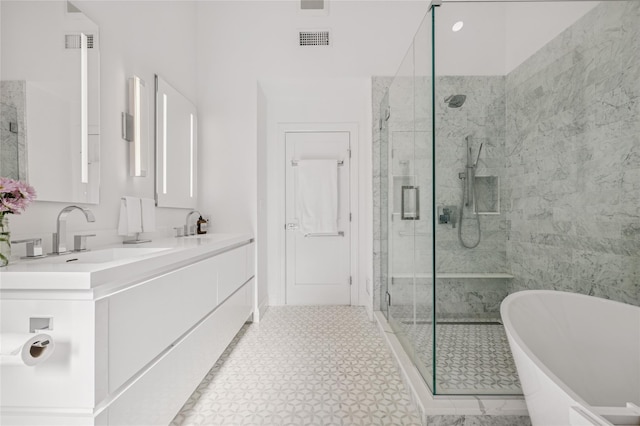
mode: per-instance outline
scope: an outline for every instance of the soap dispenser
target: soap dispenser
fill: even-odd
[[[196,224],[197,224],[197,234],[206,234],[207,232],[207,220],[206,220],[201,216],[200,216]]]

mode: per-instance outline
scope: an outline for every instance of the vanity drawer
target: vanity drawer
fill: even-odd
[[[246,261],[246,276],[245,280],[249,280],[250,278],[254,277],[255,273],[255,243],[252,243],[246,246],[246,254],[247,252]]]
[[[109,406],[109,424],[120,426],[154,425],[169,424],[251,314],[252,308],[250,295],[253,291],[253,280],[237,291],[174,347],[163,355],[150,369],[146,371],[122,394]]]
[[[247,276],[247,250],[253,247],[251,243],[250,245],[243,246],[227,252],[220,254],[217,258],[219,262],[218,271],[218,298],[219,304],[226,299],[249,279]]]
[[[114,295],[108,299],[109,311],[108,329],[109,343],[109,392],[113,392],[174,342],[195,324],[216,307],[218,303],[217,292],[217,272],[220,256],[216,256],[171,272]]]

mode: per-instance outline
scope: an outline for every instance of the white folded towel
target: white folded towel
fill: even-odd
[[[126,196],[121,199],[119,224],[118,225],[118,235],[125,236],[131,235],[142,232],[141,215],[141,203],[140,198],[134,197]]]
[[[296,197],[296,209],[299,222],[299,228],[304,234],[313,233],[327,233],[332,234],[338,232],[338,164],[336,159],[331,160],[299,160],[296,169],[297,190]]]
[[[142,232],[155,232],[155,200],[148,198],[141,198],[141,208],[142,228]]]

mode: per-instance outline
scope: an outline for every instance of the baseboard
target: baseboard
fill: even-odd
[[[256,312],[254,312],[253,317],[253,322],[259,323],[261,318],[264,316],[268,308],[269,304],[268,296],[267,296],[260,302],[259,303]]]

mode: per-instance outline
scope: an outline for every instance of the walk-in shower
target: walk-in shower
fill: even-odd
[[[637,268],[640,251],[640,143],[640,67],[636,58],[640,57],[640,1],[447,2],[429,11],[394,77],[374,77],[374,178],[379,190],[374,191],[375,269],[374,304],[383,311],[406,352],[434,394],[518,395],[521,389],[499,314],[500,303],[508,294],[523,289],[558,289],[589,294],[640,305],[640,276]],[[454,33],[450,27],[464,18],[464,29]],[[420,206],[419,215],[409,218],[413,203]]]

